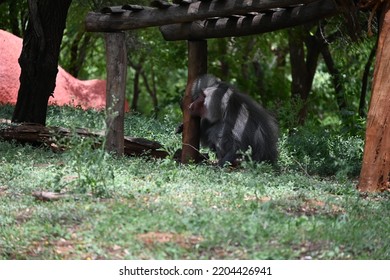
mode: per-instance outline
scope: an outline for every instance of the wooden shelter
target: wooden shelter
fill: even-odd
[[[207,72],[207,39],[212,38],[245,36],[278,30],[317,21],[340,12],[346,1],[326,0],[173,0],[173,4],[163,1],[152,1],[150,6],[128,5],[105,7],[99,12],[91,12],[87,15],[85,23],[87,32],[105,32],[107,51],[107,111],[111,113],[107,121],[109,130],[108,134],[107,149],[119,154],[123,154],[123,109],[125,90],[126,64],[126,54],[123,31],[151,27],[159,27],[163,37],[167,40],[188,40],[188,79],[184,101],[182,162],[197,161],[199,157],[199,119],[191,117],[186,109],[191,102],[191,96],[190,91],[193,80],[199,75]],[[389,161],[387,154],[387,166]],[[337,3],[342,1],[343,5]]]

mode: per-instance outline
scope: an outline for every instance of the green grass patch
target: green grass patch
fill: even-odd
[[[211,164],[193,165],[180,165],[171,158],[160,160],[143,157],[138,158],[130,157],[117,158],[100,149],[92,149],[89,140],[73,137],[71,149],[57,154],[47,149],[0,141],[0,259],[390,259],[390,206],[388,193],[364,195],[355,190],[356,178],[363,141],[357,138],[312,131],[288,135],[282,135],[280,143],[280,160],[276,168],[265,164],[245,163],[238,169],[218,168]],[[168,119],[160,121],[129,114],[125,121],[125,134],[160,141],[172,154],[180,145],[181,138],[174,134],[176,123]],[[46,125],[72,128],[81,127],[96,130],[104,129],[104,112],[86,111],[64,107],[50,107]],[[31,194],[37,190],[68,194],[64,198],[54,201],[39,201]],[[10,118],[11,106],[1,106],[0,118]]]

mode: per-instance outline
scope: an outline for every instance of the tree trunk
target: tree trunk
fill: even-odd
[[[132,61],[131,58],[132,60],[131,52],[128,52],[129,56],[128,54],[127,60],[129,65],[135,72],[133,80],[133,96],[131,105],[130,110],[137,112],[138,110],[138,102],[141,91],[140,86],[140,79],[142,78],[142,74],[144,71],[143,66],[144,60],[142,59],[137,63]],[[126,43],[127,49],[129,49],[129,45],[127,41]]]
[[[135,73],[133,87],[133,97],[132,101],[131,110],[136,111],[138,110],[138,102],[140,91],[139,83],[140,81],[140,72],[143,70],[139,70],[142,68],[136,68],[135,71]]]
[[[340,114],[343,118],[342,111],[347,108],[347,103],[345,97],[343,93],[343,90],[340,73],[336,67],[335,63],[329,49],[329,45],[325,42],[321,42],[321,53],[325,63],[328,69],[329,74],[332,76],[332,80],[335,92],[335,95],[338,106],[340,113]]]
[[[92,38],[92,37],[91,33],[87,33],[83,30],[79,30],[77,34],[72,43],[70,50],[70,56],[69,73],[74,77],[79,77],[79,73],[82,68],[83,62],[85,61],[87,50],[88,47]]]
[[[366,97],[368,84],[368,80],[370,76],[370,72],[372,63],[374,59],[377,47],[378,47],[377,42],[372,49],[370,53],[369,57],[365,65],[365,67],[362,79],[362,84],[361,91],[360,95],[359,108],[358,112],[360,117],[365,118],[366,116],[365,110],[366,104]]]
[[[29,0],[29,19],[23,42],[23,47],[19,62],[21,68],[20,85],[17,101],[12,119],[13,122],[26,122],[37,123],[45,125],[49,97],[53,94],[56,83],[56,78],[58,70],[58,60],[60,51],[60,47],[66,22],[67,13],[72,0]]]
[[[389,188],[390,182],[390,98],[389,94],[390,90],[390,82],[388,72],[390,68],[390,3],[386,3],[381,20],[381,26],[378,44],[375,67],[372,92],[369,111],[368,112],[366,134],[363,161],[359,182],[357,188],[363,192],[370,192],[381,191]]]
[[[152,82],[151,86],[148,81],[148,77],[146,75],[145,71],[142,72],[141,75],[143,78],[144,84],[146,88],[146,89],[150,96],[152,100],[153,108],[153,117],[156,118],[157,118],[159,110],[158,103],[157,92],[157,88],[155,80],[155,76],[153,67],[152,65],[151,72],[151,84]]]
[[[300,100],[302,103],[298,115],[298,125],[304,125],[308,111],[308,103],[307,103],[310,91],[311,90],[314,77],[320,52],[320,48],[314,36],[308,35],[304,28],[300,27],[289,31],[289,42],[290,58],[292,78],[292,82],[291,89],[292,97],[295,101]],[[305,57],[304,41],[306,43],[307,53]]]

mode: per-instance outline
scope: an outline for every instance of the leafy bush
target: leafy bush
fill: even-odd
[[[341,134],[328,130],[319,128],[315,130],[306,128],[302,128],[296,130],[290,134],[282,137],[280,143],[280,161],[281,167],[287,169],[300,170],[310,174],[316,174],[322,176],[329,176],[334,175],[340,178],[350,177],[358,175],[361,167],[362,156],[364,143],[363,138],[356,136],[352,136]]]

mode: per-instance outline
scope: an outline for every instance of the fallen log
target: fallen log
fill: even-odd
[[[62,144],[65,141],[59,141],[62,140],[76,136],[92,138],[95,147],[99,147],[102,145],[105,135],[104,131],[93,132],[83,128],[78,128],[73,130],[61,127],[49,127],[38,124],[29,123],[15,124],[7,120],[0,120],[0,139],[6,141],[15,141],[19,143],[28,143],[33,145],[46,146],[56,152],[63,151],[67,149],[66,145]],[[164,150],[162,145],[158,142],[142,138],[138,138],[126,136],[124,138],[124,154],[130,156],[134,156],[149,155],[156,158],[164,158],[168,156],[168,153]]]

